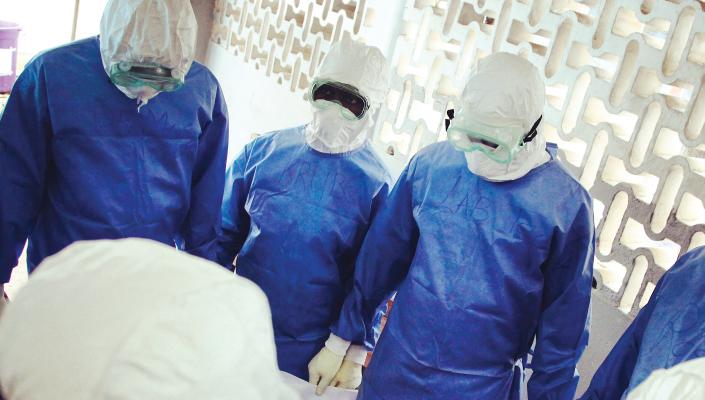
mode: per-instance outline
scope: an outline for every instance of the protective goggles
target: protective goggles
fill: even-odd
[[[110,79],[114,84],[128,88],[140,87],[147,86],[159,91],[164,92],[176,91],[183,86],[185,80],[172,77],[172,69],[155,64],[147,64],[120,62],[112,65],[110,69]]]
[[[489,158],[498,163],[502,164],[506,164],[510,163],[523,144],[531,141],[537,134],[537,129],[542,119],[542,115],[536,121],[529,132],[525,133],[521,127],[517,126],[510,126],[498,127],[485,124],[473,120],[467,119],[460,121],[456,119],[451,122],[447,123],[448,140],[453,146],[462,151],[467,152],[479,151],[485,154]]]
[[[331,81],[315,81],[311,86],[310,99],[315,108],[326,109],[335,104],[340,106],[342,116],[350,120],[357,120],[362,119],[369,108],[369,104],[366,98],[359,93],[357,89],[349,85]]]

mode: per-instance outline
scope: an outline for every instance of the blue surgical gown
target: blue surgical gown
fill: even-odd
[[[658,283],[648,303],[640,312],[622,336],[595,374],[588,389],[581,399],[598,400],[620,399],[646,379],[653,370],[669,368],[686,361],[705,356],[705,247],[700,247],[682,256],[674,266],[664,274]]]
[[[279,368],[303,379],[308,380],[307,364],[320,351],[329,335],[331,324],[336,321],[346,294],[350,291],[355,258],[371,220],[386,198],[389,186],[389,175],[369,144],[349,153],[337,154],[324,154],[311,149],[304,140],[304,127],[298,127],[264,135],[248,144],[228,170],[222,209],[221,263],[228,266],[237,254],[236,273],[253,281],[261,287],[267,296],[271,307]]]
[[[0,120],[0,276],[0,282],[6,282],[28,238],[28,264],[30,271],[46,257],[79,240],[143,237],[177,246],[195,255],[215,260],[228,140],[226,105],[216,79],[204,66],[194,63],[185,79],[186,84],[176,92],[159,94],[138,112],[136,101],[128,98],[112,84],[103,68],[97,37],[75,42],[40,54],[27,65],[15,84]]]
[[[359,399],[494,399],[518,399],[523,376],[520,360],[525,357],[535,337],[536,341],[532,364],[533,374],[528,385],[529,399],[572,399],[577,383],[576,364],[587,343],[594,244],[594,225],[590,196],[554,158],[517,180],[497,183],[484,180],[469,171],[463,154],[446,142],[428,146],[410,161],[369,230],[358,257],[352,294],[346,299],[340,319],[333,329],[334,334],[356,343],[361,343],[376,306],[390,290],[399,286],[393,309],[376,347],[369,367],[364,375]]]

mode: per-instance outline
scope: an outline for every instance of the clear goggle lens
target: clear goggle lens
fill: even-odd
[[[478,151],[483,153],[489,158],[500,164],[507,164],[511,162],[514,156],[520,147],[523,135],[521,127],[495,127],[474,123],[470,126],[464,127],[458,126],[455,119],[448,129],[448,139],[453,146],[464,152],[473,152]]]
[[[466,113],[459,112],[460,116],[455,119],[455,111],[451,109],[447,111],[446,127],[449,142],[458,149],[464,152],[470,152],[479,151],[483,153],[489,158],[501,164],[509,164],[524,142],[532,141],[538,133],[538,129],[542,119],[542,115],[536,120],[527,134],[520,126],[506,126],[500,127],[488,125],[468,117]]]

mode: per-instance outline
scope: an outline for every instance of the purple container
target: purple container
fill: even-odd
[[[18,36],[21,29],[19,25],[10,22],[0,21],[0,93],[9,93],[16,79],[17,67],[17,52]]]

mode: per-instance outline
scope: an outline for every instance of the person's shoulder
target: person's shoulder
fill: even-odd
[[[275,142],[279,143],[286,142],[301,142],[303,139],[303,131],[306,126],[296,126],[267,132],[257,137],[253,142],[257,142],[262,144]]]
[[[420,165],[426,165],[438,167],[449,164],[457,164],[459,163],[465,165],[464,157],[462,152],[454,148],[448,141],[444,140],[439,142],[433,143],[426,146],[419,150],[412,158],[410,162]]]
[[[426,146],[418,151],[411,159],[407,167],[410,171],[419,176],[424,176],[431,173],[444,173],[448,170],[455,170],[459,168],[466,168],[466,162],[463,153],[452,146],[449,142],[444,140]]]
[[[691,250],[680,257],[663,275],[658,282],[657,287],[650,301],[660,303],[662,307],[670,308],[678,297],[687,302],[692,302],[701,304],[705,301],[705,297],[696,295],[705,287],[705,245]],[[661,298],[666,298],[665,302],[660,301]]]
[[[215,81],[215,76],[209,68],[199,62],[194,60],[191,65],[188,74],[187,72],[186,80],[189,76],[198,75],[205,75],[209,79],[214,79]]]
[[[257,136],[247,145],[247,151],[252,155],[258,155],[261,157],[269,156],[273,151],[286,151],[286,149],[291,148],[302,143],[304,126],[295,126],[297,127],[292,127],[268,132]]]
[[[219,82],[214,73],[206,66],[197,61],[193,61],[187,74],[185,79],[186,81],[199,79],[207,83],[209,87],[216,88],[220,88]]]
[[[420,159],[424,159],[438,157],[446,157],[459,151],[455,150],[449,142],[444,140],[442,141],[430,144],[424,147],[418,151],[415,157]]]
[[[391,176],[386,165],[385,164],[380,155],[373,147],[371,143],[368,143],[361,149],[353,155],[363,164],[366,174],[373,179],[382,183],[391,183]]]
[[[674,274],[685,271],[686,275],[691,275],[694,279],[696,272],[700,274],[702,278],[705,278],[705,245],[700,247],[697,247],[689,251],[679,258],[672,268],[666,274]]]
[[[546,164],[544,174],[539,174],[540,181],[550,180],[551,184],[560,189],[560,191],[569,195],[573,201],[577,197],[591,203],[591,197],[588,191],[560,160],[556,157],[557,146],[550,143],[546,146],[551,158]]]
[[[86,58],[100,58],[99,44],[96,37],[86,38],[40,52],[32,58],[25,68],[30,69],[38,70],[48,65],[54,64],[63,66],[70,65],[76,61],[85,61]]]
[[[567,187],[571,188],[573,190],[581,193],[585,195],[589,195],[587,190],[569,170],[565,166],[561,161],[556,159],[553,159],[548,162],[549,164],[549,169],[552,173],[561,178],[560,182]]]

